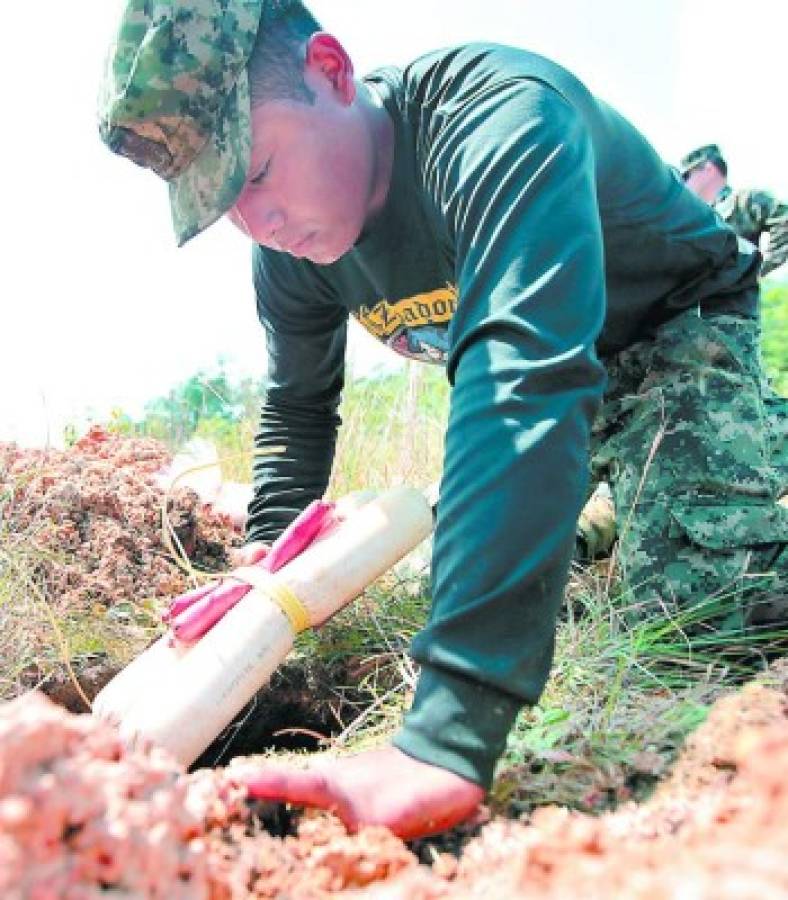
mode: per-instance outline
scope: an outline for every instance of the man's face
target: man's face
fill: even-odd
[[[306,82],[316,96],[314,106],[285,100],[262,103],[252,111],[252,148],[250,169],[245,187],[228,215],[233,222],[255,241],[265,246],[322,264],[332,263],[348,251],[357,240],[369,213],[374,167],[372,142],[353,98],[345,96],[319,72],[307,71]]]
[[[722,177],[720,172],[712,163],[707,161],[689,171],[684,177],[684,182],[691,191],[708,202],[712,202],[719,192],[722,182]]]

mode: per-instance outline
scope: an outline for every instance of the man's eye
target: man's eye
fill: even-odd
[[[252,185],[259,185],[265,178],[268,174],[270,167],[270,160],[265,163],[265,164],[261,170],[251,180]]]

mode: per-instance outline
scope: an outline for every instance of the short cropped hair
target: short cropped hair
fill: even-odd
[[[321,29],[319,23],[299,0],[270,0],[269,13],[264,15],[247,67],[249,76],[251,103],[253,108],[265,102],[276,100],[287,100],[309,104],[314,104],[314,93],[309,89],[304,80],[305,50],[309,38]]]

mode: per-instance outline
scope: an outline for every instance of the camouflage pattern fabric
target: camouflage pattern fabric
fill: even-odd
[[[250,104],[246,67],[259,29],[269,27],[274,19],[293,4],[291,0],[126,0],[114,40],[110,48],[98,99],[99,133],[111,150],[155,171],[169,183],[171,213],[179,246],[216,221],[233,205],[247,177],[251,147]]]
[[[776,468],[780,482],[778,492],[781,497],[788,502],[788,398],[777,394],[764,377],[763,390],[764,401],[767,414],[767,434],[771,451],[771,459]]]
[[[712,205],[715,210],[738,234],[758,246],[763,234],[767,234],[769,239],[764,255],[762,270],[764,275],[788,261],[788,204],[781,203],[767,191],[750,189],[734,190],[726,186]]]
[[[640,342],[608,360],[609,388],[594,428],[592,462],[595,478],[609,480],[619,521],[618,556],[623,579],[639,615],[672,613],[685,617],[688,633],[709,630],[740,633],[759,625],[788,622],[788,509],[777,503],[788,477],[788,458],[775,438],[779,430],[771,426],[764,398],[757,323],[730,316],[703,318],[693,309],[662,325],[653,339]],[[770,408],[773,415],[785,417],[785,406]]]

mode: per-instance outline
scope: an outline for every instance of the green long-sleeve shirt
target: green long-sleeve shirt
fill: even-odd
[[[270,385],[263,408],[257,446],[286,445],[286,454],[261,460],[256,468],[256,496],[250,507],[249,539],[270,539],[327,485],[334,450],[348,315],[352,314],[381,340],[408,356],[444,363],[453,389],[433,555],[433,609],[411,650],[422,669],[415,701],[394,743],[406,752],[487,786],[517,710],[539,699],[551,665],[555,622],[567,575],[577,518],[586,493],[590,425],[604,388],[603,358],[688,306],[755,316],[757,254],[690,193],[636,130],[559,66],[523,50],[477,43],[435,52],[403,70],[378,70],[365,81],[380,96],[396,128],[394,170],[385,208],[347,255],[325,268],[257,247],[253,263],[259,313],[268,335]]]

